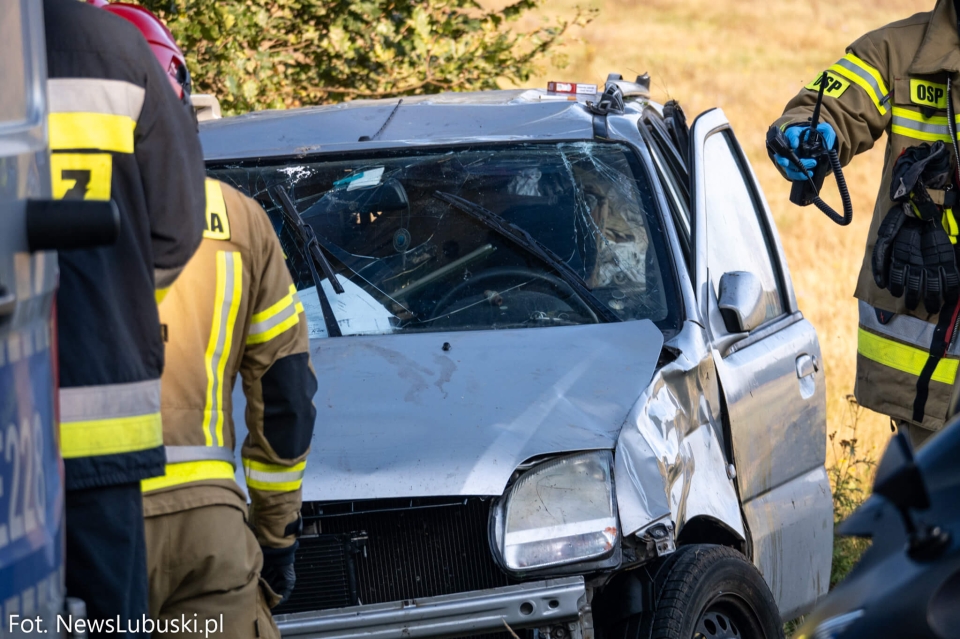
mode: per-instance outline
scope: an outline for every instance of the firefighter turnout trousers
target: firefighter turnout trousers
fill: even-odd
[[[270,605],[277,603],[266,585],[260,583],[259,576],[262,565],[262,553],[254,535],[248,526],[245,506],[209,505],[146,519],[150,615],[158,624],[156,636],[165,631],[176,637],[221,637],[233,639],[272,639],[281,636],[270,614]]]
[[[828,70],[821,118],[835,128],[841,163],[845,165],[857,154],[870,149],[885,133],[887,137],[884,169],[855,293],[860,303],[856,393],[859,404],[925,431],[941,429],[947,414],[960,356],[955,335],[929,381],[929,393],[921,424],[912,420],[920,375],[926,365],[938,316],[927,314],[922,307],[909,311],[901,298],[895,298],[875,283],[870,262],[880,224],[894,204],[890,197],[893,165],[905,148],[940,140],[953,150],[947,111],[948,93],[952,95],[953,113],[960,113],[960,42],[953,0],[939,0],[933,11],[915,15],[862,36],[848,48],[847,53]],[[784,128],[810,120],[820,83],[819,76],[790,101],[777,125]],[[941,223],[955,246],[960,232],[954,211],[947,208]],[[944,203],[944,192],[930,191],[935,201]],[[941,313],[954,314],[955,308],[946,306]]]
[[[161,408],[167,462],[164,475],[141,482],[149,537],[148,557],[151,573],[151,613],[163,617],[183,608],[185,600],[198,596],[215,609],[232,605],[226,598],[231,591],[254,593],[249,581],[262,562],[259,547],[287,548],[293,545],[299,532],[301,488],[315,417],[312,399],[318,386],[309,360],[306,319],[276,234],[266,213],[255,201],[216,180],[206,180],[206,228],[201,246],[159,307],[168,362],[163,377]],[[254,538],[244,520],[246,499],[234,479],[234,435],[232,393],[239,372],[247,404],[245,418],[248,434],[241,447],[241,460],[252,505],[249,521]],[[179,539],[180,547],[214,553],[219,546],[235,549],[228,553],[209,555],[212,563],[238,562],[223,571],[186,570],[163,536]],[[252,624],[233,637],[256,636]],[[201,521],[233,522],[229,524],[194,525]],[[237,578],[228,587],[223,581],[229,574]],[[246,610],[255,611],[252,593]]]

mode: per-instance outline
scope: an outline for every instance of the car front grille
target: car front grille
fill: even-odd
[[[491,501],[477,498],[455,500],[392,500],[331,504],[304,504],[305,530],[319,529],[319,534],[304,534],[297,555],[297,583],[291,599],[273,611],[278,614],[415,599],[505,586],[512,583],[493,561],[488,540],[488,519]]]

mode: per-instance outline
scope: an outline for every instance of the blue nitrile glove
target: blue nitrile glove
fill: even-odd
[[[805,181],[808,177],[800,172],[792,161],[778,154],[773,158],[783,169],[788,178],[793,181]],[[789,127],[783,132],[793,150],[799,149],[801,134],[806,135],[810,128],[810,126],[798,125]],[[823,137],[827,150],[833,149],[836,143],[836,133],[830,124],[824,122],[817,125],[817,129]],[[814,176],[812,171],[816,166],[816,160],[808,158],[801,158],[801,161],[810,177]]]

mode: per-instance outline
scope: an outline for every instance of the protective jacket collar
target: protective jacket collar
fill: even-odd
[[[909,75],[931,75],[946,71],[953,73],[960,73],[960,38],[957,27],[957,18],[953,0],[938,0],[936,7],[933,11],[922,43],[908,70]]]

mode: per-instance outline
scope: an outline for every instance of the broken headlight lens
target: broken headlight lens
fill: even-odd
[[[508,570],[522,572],[580,562],[602,560],[612,555],[617,548],[619,532],[612,476],[613,458],[609,451],[573,455],[552,460],[536,466],[521,477],[511,488],[502,503],[495,526],[496,539],[501,559]]]

